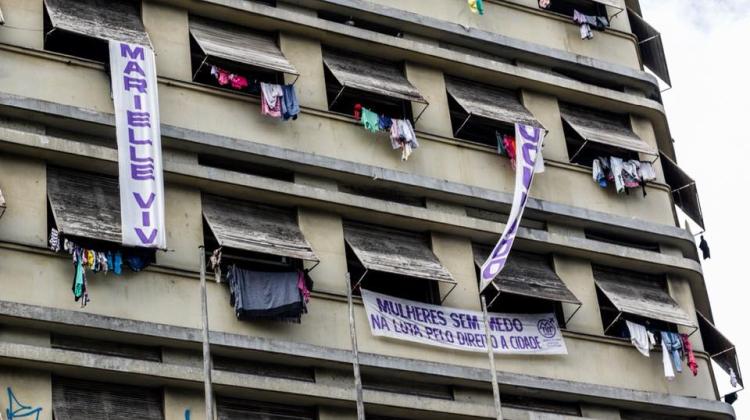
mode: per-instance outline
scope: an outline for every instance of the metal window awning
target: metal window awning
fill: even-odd
[[[312,420],[316,418],[314,410],[310,408],[278,404],[273,404],[223,397],[218,397],[216,403],[218,420],[238,420],[253,419],[276,420]]]
[[[57,228],[63,235],[117,243],[122,243],[119,185],[117,179],[109,177],[54,167],[47,167],[47,196]]]
[[[260,253],[309,261],[319,261],[299,228],[295,215],[292,210],[273,207],[242,201],[204,194],[202,198],[203,215],[210,229],[214,235],[220,246],[237,250]]]
[[[697,311],[697,318],[705,350],[709,355],[728,375],[731,368],[737,376],[738,383],[744,388],[738,357],[735,345],[719,331],[711,321],[701,313]]]
[[[685,213],[689,217],[702,228],[705,230],[705,226],[697,188],[695,181],[671,159],[663,153],[660,153],[663,171],[664,171],[665,179],[671,190],[675,204],[681,208]]]
[[[272,36],[254,31],[238,26],[191,16],[189,22],[189,32],[207,58],[217,58],[247,65],[268,70],[276,71],[294,75],[299,75],[296,69],[286,58]]]
[[[162,391],[157,388],[146,388],[142,386],[131,386],[94,382],[74,379],[54,377],[52,381],[52,409],[55,420],[93,420],[105,418],[128,418],[146,420],[164,420]]]
[[[607,16],[610,23],[612,19],[621,13],[625,10],[619,3],[617,0],[590,0],[594,3],[597,3],[601,5],[610,7],[616,9],[615,13],[609,16]]]
[[[421,94],[406,78],[396,63],[367,58],[358,55],[323,49],[323,60],[325,65],[330,71],[343,88],[352,88],[397,99],[426,104],[428,103]]]
[[[344,228],[344,239],[365,269],[369,271],[375,271],[454,284],[456,283],[452,276],[431,250],[424,238],[419,235],[362,225],[346,224]]]
[[[152,47],[141,18],[138,5],[134,2],[128,1],[88,0],[44,0],[47,13],[50,19],[53,30],[62,30],[99,39],[104,41],[113,40]]]
[[[491,86],[466,81],[446,76],[446,88],[448,93],[468,115],[465,121],[454,134],[457,134],[470,118],[474,116],[512,125],[519,123],[536,127],[544,128],[520,102],[515,92]]]
[[[552,268],[546,256],[519,251],[512,251],[503,269],[491,283],[498,293],[505,293],[576,305],[581,305],[580,301],[568,288],[563,281]],[[474,245],[473,250],[474,260],[477,267],[481,267],[487,259],[491,251],[491,248]]]
[[[634,10],[627,8],[628,16],[633,34],[637,37],[642,63],[668,85],[671,86],[671,81],[665,52],[660,32],[655,29],[647,22]]]
[[[638,274],[619,270],[598,268],[594,270],[594,275],[596,286],[610,301],[620,313],[617,318],[605,331],[609,329],[623,314],[627,314],[684,326],[692,328],[697,328],[696,324],[689,316],[659,283],[658,281],[648,279]]]
[[[657,151],[637,136],[633,131],[614,116],[582,108],[566,105],[561,105],[560,110],[563,121],[583,139],[584,143],[571,159],[572,161],[588,142],[594,142],[602,145],[646,154],[655,157],[659,156]]]

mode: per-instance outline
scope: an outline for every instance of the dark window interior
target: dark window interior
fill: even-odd
[[[160,347],[156,347],[122,343],[82,337],[63,335],[53,333],[51,337],[51,347],[53,348],[92,353],[112,356],[161,362],[162,360]]]
[[[466,216],[502,223],[507,223],[510,214],[497,212],[479,208],[466,206]],[[519,226],[531,229],[546,230],[546,222],[543,220],[535,219],[528,216],[525,212],[524,215]]]
[[[215,355],[212,358],[214,369],[252,375],[257,375],[277,378],[290,379],[311,382],[315,382],[314,368],[310,366],[296,366],[252,360],[233,358]]]
[[[502,393],[501,396],[502,403],[504,407],[541,412],[557,414],[578,417],[582,416],[579,404],[574,402],[555,401],[525,396],[513,395]]]
[[[660,250],[659,244],[651,242],[634,239],[626,236],[605,232],[598,231],[590,229],[585,229],[584,231],[587,239],[589,239],[612,244],[624,246],[650,251],[659,252]]]
[[[277,167],[269,166],[252,162],[238,160],[212,155],[202,155],[198,155],[198,162],[200,165],[253,175],[280,180],[294,182],[294,172]]]
[[[318,12],[318,18],[326,20],[336,22],[359,28],[392,36],[401,37],[403,36],[402,32],[398,29],[372,22],[363,20],[350,16],[322,10]]]
[[[275,7],[277,6],[276,1],[277,0],[252,0],[253,2],[266,5],[268,6]]]
[[[194,82],[208,85],[230,91],[260,96],[259,85],[260,82],[279,84],[284,84],[284,76],[282,72],[274,71],[261,68],[216,57],[208,57],[204,54],[191,34],[190,39],[191,61]],[[235,89],[229,84],[223,86],[219,84],[217,79],[211,73],[211,66],[214,65],[231,73],[240,75],[245,77],[248,82],[248,87],[241,89]]]
[[[529,314],[554,313],[558,324],[560,328],[565,328],[565,317],[561,303],[538,298],[525,296],[506,293],[500,293],[500,296],[488,308],[489,312],[517,314]],[[495,296],[487,296],[488,304]]]
[[[583,83],[589,84],[621,92],[625,92],[625,86],[621,84],[614,83],[606,81],[600,78],[565,69],[553,68],[553,72]]]
[[[251,419],[274,420],[314,420],[316,416],[315,410],[311,407],[306,407],[292,406],[275,403],[269,403],[222,397],[217,397],[216,401],[217,407],[218,418],[224,420],[240,420]]]
[[[624,160],[639,159],[639,156],[637,152],[627,150],[609,146],[595,142],[590,141],[584,145],[585,140],[576,133],[568,124],[563,121],[567,150],[572,163],[591,168],[593,160],[599,157],[618,157]]]
[[[425,397],[450,400],[454,399],[452,387],[449,385],[422,382],[406,380],[402,378],[387,378],[364,373],[362,377],[363,388],[373,390]]]
[[[301,260],[261,253],[227,248],[222,249],[222,256],[221,265],[224,272],[227,266],[235,264],[239,267],[247,270],[273,272],[285,272],[303,269],[303,264]],[[216,239],[207,222],[204,217],[203,225],[203,229],[206,257],[211,257],[212,251],[220,247]]]
[[[409,101],[363,91],[358,89],[346,88],[342,91],[342,87],[330,71],[326,67],[325,72],[326,92],[330,111],[353,116],[354,108],[355,104],[360,104],[364,107],[380,115],[385,115],[393,118],[413,120],[411,103]]]
[[[50,51],[103,63],[108,69],[109,63],[109,49],[108,42],[96,38],[67,31],[60,29],[53,29],[49,16],[45,6],[44,15],[44,49]]]
[[[546,10],[572,17],[574,14],[574,10],[578,10],[581,13],[594,16],[607,16],[606,7],[603,5],[590,0],[552,0]]]
[[[439,289],[436,281],[424,279],[408,277],[394,274],[371,271],[369,271],[362,282],[359,288],[353,290],[353,294],[357,296],[361,294],[360,287],[376,292],[400,298],[432,304],[440,304]],[[364,273],[365,269],[347,243],[346,249],[347,267],[350,274],[351,286],[354,287]]]
[[[515,129],[513,125],[492,120],[474,115],[467,121],[468,114],[463,109],[454,99],[451,95],[448,95],[451,122],[453,131],[456,138],[472,142],[497,148],[498,144],[498,136],[501,140],[503,135],[515,136]]]
[[[403,204],[420,207],[425,207],[425,198],[411,195],[403,193],[386,188],[378,188],[357,186],[339,185],[338,189],[342,192],[378,199],[390,201]]]

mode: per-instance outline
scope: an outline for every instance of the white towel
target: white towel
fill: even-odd
[[[272,84],[260,82],[263,97],[267,104],[270,109],[274,109],[276,106],[277,99],[283,96],[283,91],[281,86],[277,84]]]
[[[631,342],[638,351],[646,357],[650,357],[651,342],[651,338],[649,337],[649,333],[645,327],[645,326],[635,323],[626,320],[626,324],[628,328],[630,335]]]
[[[663,359],[664,374],[667,379],[671,381],[675,379],[675,375],[674,371],[673,364],[669,351],[666,346],[664,340],[662,340],[661,345],[662,349]]]

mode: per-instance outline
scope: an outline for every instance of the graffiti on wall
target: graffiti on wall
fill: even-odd
[[[25,405],[19,402],[17,398],[14,394],[11,387],[7,387],[8,405],[5,411],[7,420],[22,419],[31,419],[38,420],[43,407],[34,407]]]

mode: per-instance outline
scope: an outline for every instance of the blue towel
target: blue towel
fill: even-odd
[[[290,85],[282,85],[282,89],[283,93],[281,105],[282,116],[285,121],[291,119],[296,120],[298,115],[300,111],[299,103],[293,85],[289,84]]]
[[[661,338],[670,354],[670,356],[674,364],[675,368],[677,372],[682,372],[682,364],[680,352],[682,349],[682,340],[679,334],[671,332],[661,331]]]

